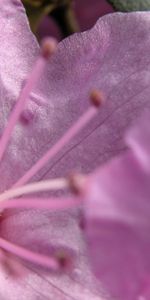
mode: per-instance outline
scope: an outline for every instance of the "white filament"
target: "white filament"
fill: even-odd
[[[69,187],[69,183],[67,179],[63,178],[56,178],[58,179],[46,180],[42,181],[25,185],[21,187],[15,188],[10,189],[5,191],[4,193],[0,194],[0,202],[5,200],[9,200],[9,199],[21,196],[26,194],[43,191],[56,190],[67,188]]]

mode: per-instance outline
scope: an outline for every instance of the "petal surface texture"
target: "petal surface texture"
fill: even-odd
[[[104,17],[98,21],[94,28],[87,32],[76,34],[60,43],[56,54],[48,65],[47,69],[38,86],[33,92],[27,107],[23,115],[15,129],[9,146],[0,167],[1,176],[0,189],[3,190],[20,178],[44,152],[52,146],[88,106],[88,92],[95,87],[100,89],[105,93],[106,103],[92,123],[59,155],[34,177],[38,180],[43,178],[66,175],[75,168],[85,172],[90,171],[100,163],[123,151],[125,147],[122,137],[125,129],[141,111],[143,107],[148,108],[150,103],[149,98],[150,90],[149,83],[150,75],[149,71],[150,29],[150,13],[144,13],[122,14],[118,13]],[[72,275],[55,276],[46,274],[37,268],[29,271],[25,279],[13,280],[1,270],[0,276],[1,288],[1,299],[29,299],[33,300],[54,299],[74,299],[78,300],[101,299],[98,289],[89,267],[84,244],[77,220],[78,216],[77,212],[57,214],[50,214],[46,212],[42,214],[36,211],[27,212],[23,211],[9,211],[1,220],[0,234],[9,240],[37,251],[40,249],[39,242],[46,254],[49,250],[49,245],[68,247],[77,254],[78,258]],[[19,0],[0,0],[1,7],[0,14],[1,21],[0,26],[0,82],[1,86],[0,103],[1,107],[0,114],[1,121],[0,130],[1,135],[7,122],[10,112],[13,108],[20,90],[24,83],[38,54],[38,45],[33,35],[31,34],[23,8]],[[47,101],[45,105],[40,103]]]
[[[96,275],[114,299],[125,299],[129,300],[138,299],[149,299],[150,295],[149,285],[150,271],[150,240],[149,235],[150,225],[149,221],[150,215],[150,183],[149,160],[149,142],[150,138],[149,125],[149,114],[144,115],[128,133],[126,140],[132,149],[114,159],[97,170],[90,178],[85,190],[87,195],[85,208],[86,224],[86,233],[93,269]]]
[[[149,232],[150,228],[149,220],[150,208],[150,203],[149,199],[150,191],[150,180],[146,173],[144,173],[137,163],[132,154],[129,153],[113,161],[100,170],[91,180],[92,189],[87,189],[89,199],[86,211],[86,218],[87,222],[86,231],[87,237],[93,269],[96,275],[110,293],[116,299],[125,299],[129,300],[138,299],[146,294],[149,286],[150,264],[150,256],[149,252],[150,246]],[[150,299],[146,297],[145,299]]]
[[[150,18],[150,13],[138,13],[124,14],[118,13],[102,17],[90,31],[76,34],[60,43],[56,54],[47,66],[47,70],[41,79],[38,88],[34,91],[24,115],[27,124],[20,122],[15,130],[9,147],[1,166],[2,171],[4,175],[2,179],[2,187],[4,188],[14,182],[46,152],[77,119],[89,104],[88,99],[89,91],[95,87],[101,89],[105,95],[106,102],[93,122],[68,146],[36,176],[37,179],[68,174],[74,168],[84,172],[91,171],[100,163],[119,153],[124,149],[123,134],[126,128],[141,112],[143,108],[147,109],[150,105],[149,96],[149,80],[150,76],[149,67],[149,58],[150,40],[149,36]],[[11,46],[12,52],[8,50],[8,46],[2,47],[1,78],[2,84],[1,111],[2,115],[1,119],[6,121],[1,122],[1,133],[15,101],[14,97],[26,78],[36,57],[38,50],[36,42],[29,30],[23,10],[18,1],[12,1],[12,11],[8,0],[1,13],[7,38],[7,44],[15,35],[15,41]],[[47,105],[39,105],[37,98],[47,101]],[[10,9],[12,15],[6,23],[5,19]],[[17,21],[15,15],[17,5],[18,18]],[[15,166],[16,172],[12,176]],[[10,64],[7,62],[11,56]],[[16,30],[14,35],[12,30]],[[6,78],[6,69],[8,69]]]

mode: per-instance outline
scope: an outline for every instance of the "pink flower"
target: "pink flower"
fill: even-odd
[[[150,163],[149,155],[150,145],[149,114],[145,114],[139,121],[136,126],[131,129],[127,135],[126,140],[131,149],[126,152],[97,170],[88,180],[85,191],[85,231],[88,243],[93,269],[96,275],[110,294],[114,299],[124,299],[128,300],[141,299],[149,299],[150,295],[150,239],[149,235],[150,227],[150,181],[149,170]]]
[[[5,154],[4,139],[3,137],[0,144],[1,164],[1,176],[0,187],[2,192],[9,188],[18,181],[22,184],[26,182],[22,178],[28,171],[59,139],[87,108],[84,117],[94,116],[96,112],[94,108],[90,108],[87,99],[90,90],[96,87],[104,92],[106,101],[95,119],[59,154],[59,152],[51,162],[47,161],[43,168],[35,172],[32,180],[36,181],[57,177],[66,176],[71,170],[75,168],[83,172],[90,172],[101,163],[124,150],[125,146],[122,138],[124,130],[141,111],[145,107],[149,107],[149,77],[148,62],[150,42],[149,37],[149,13],[117,14],[107,16],[99,20],[93,29],[81,34],[76,34],[60,43],[57,51],[48,63],[45,71],[41,74],[41,66],[33,77],[28,75],[39,52],[38,44],[30,31],[20,0],[0,0],[1,6],[0,14],[1,22],[0,64],[1,86],[1,121],[0,125],[1,135],[6,127],[6,137],[11,126],[6,126],[11,111],[15,112],[14,108],[17,99],[20,92],[25,86],[27,78],[34,79],[40,75],[37,86],[33,89],[26,107],[14,130]],[[46,259],[50,258],[54,253],[56,249],[63,249],[77,257],[72,271],[68,274],[62,272],[60,275],[48,272],[33,264],[21,262],[28,273],[21,278],[15,278],[7,274],[8,269],[14,268],[13,261],[13,256],[1,252],[1,261],[10,267],[1,269],[0,276],[0,288],[1,298],[12,299],[75,299],[90,299],[95,300],[100,298],[99,288],[90,269],[85,249],[86,248],[78,222],[79,216],[77,209],[55,213],[51,213],[47,210],[42,211],[35,209],[27,210],[14,208],[2,213],[0,231],[1,235],[1,247],[8,251],[8,245],[2,239],[41,255],[46,255]],[[7,207],[13,205],[25,207],[24,197],[16,204],[15,200],[7,202]],[[36,198],[37,207],[44,204]],[[44,64],[41,60],[36,62],[38,67]],[[45,197],[53,197],[51,193],[45,193]],[[33,201],[29,201],[28,208],[32,205]],[[75,199],[71,199],[73,208]],[[64,197],[64,201],[70,200]],[[15,252],[18,248],[13,248]],[[0,195],[1,199],[5,196]]]

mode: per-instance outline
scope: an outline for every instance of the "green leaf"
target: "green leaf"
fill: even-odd
[[[143,11],[150,10],[150,0],[107,0],[108,2],[112,4],[115,9],[119,11],[123,11],[127,12],[134,11]]]

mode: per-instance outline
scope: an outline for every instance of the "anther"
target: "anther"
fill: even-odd
[[[42,56],[46,59],[49,59],[54,52],[55,54],[55,52],[57,48],[57,40],[53,38],[44,38],[41,44],[41,52]]]
[[[79,195],[81,192],[84,186],[85,178],[85,176],[81,174],[76,173],[71,173],[73,174],[70,174],[68,179],[69,183],[69,186],[72,192],[75,194]]]
[[[68,270],[72,269],[73,265],[73,259],[70,254],[71,253],[66,252],[68,251],[62,250],[61,249],[55,253],[55,257],[59,265],[59,269],[60,267],[59,272],[60,270],[64,271],[68,271]]]
[[[27,109],[26,110],[25,109],[21,115],[21,119],[24,124],[27,124],[32,121],[30,120],[33,120],[34,116],[34,114],[31,110]]]
[[[95,105],[97,107],[101,106],[103,104],[105,96],[104,98],[104,94],[99,90],[95,89],[90,93],[90,99],[93,105]]]
[[[82,217],[79,222],[79,226],[81,230],[84,230],[85,228],[85,220],[83,216]]]

